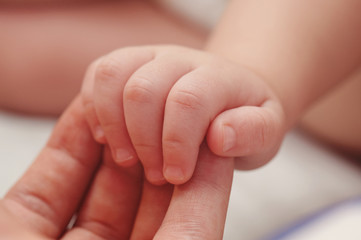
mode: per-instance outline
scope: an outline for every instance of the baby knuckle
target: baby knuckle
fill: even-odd
[[[157,150],[160,148],[159,145],[155,144],[155,143],[139,142],[135,142],[134,145],[135,149],[137,149],[137,151],[147,152]]]
[[[170,151],[173,151],[177,149],[184,149],[185,142],[183,141],[179,138],[176,137],[178,136],[165,136],[162,141],[163,149],[166,149]]]
[[[171,95],[168,100],[169,101],[180,107],[181,109],[186,110],[199,110],[204,108],[203,102],[202,100],[203,98],[199,95],[196,94],[191,91],[187,90],[178,90]]]
[[[134,78],[133,78],[131,83],[127,84],[124,90],[124,98],[127,102],[128,101],[143,103],[147,103],[151,102],[154,97],[154,93],[151,89],[151,82],[147,78],[141,77],[136,77]]]
[[[167,44],[162,46],[161,56],[172,56],[177,55],[184,52],[185,51],[189,51],[189,49],[185,47],[179,45],[171,44]]]
[[[100,58],[98,59],[97,59],[91,62],[87,67],[85,73],[86,73],[85,76],[86,76],[93,72],[93,69],[96,69],[98,65],[101,60]]]
[[[95,70],[95,76],[96,80],[105,81],[113,80],[118,79],[118,77],[120,73],[120,65],[118,61],[112,57],[106,57],[99,61],[99,62]]]

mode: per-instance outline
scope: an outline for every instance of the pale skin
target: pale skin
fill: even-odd
[[[139,158],[142,162],[148,179],[151,183],[159,184],[167,181],[174,184],[182,184],[189,180],[195,167],[199,148],[205,137],[211,150],[218,155],[228,157],[236,157],[236,167],[240,169],[249,169],[258,167],[269,161],[277,151],[285,134],[301,117],[304,111],[314,102],[343,81],[358,68],[361,60],[361,30],[360,2],[355,0],[333,2],[319,1],[315,4],[315,9],[310,12],[308,4],[278,0],[277,1],[254,2],[231,1],[223,19],[212,35],[204,51],[199,51],[173,46],[151,46],[122,49],[105,56],[93,63],[86,76],[83,88],[83,100],[88,113],[88,121],[92,127],[95,138],[100,142],[109,144],[117,163],[124,166],[134,164]],[[323,9],[321,13],[316,9]]]
[[[285,131],[284,124],[284,115],[281,104],[272,91],[259,77],[231,62],[222,60],[218,56],[185,48],[170,46],[124,48],[114,52],[95,62],[89,69],[86,75],[83,90],[83,102],[87,110],[88,120],[93,130],[95,138],[100,142],[109,144],[117,163],[123,166],[133,165],[138,158],[142,161],[148,180],[156,184],[163,183],[165,179],[174,184],[181,184],[190,179],[195,167],[199,148],[207,134],[207,143],[211,150],[217,154],[229,157],[236,156],[249,156],[249,160],[242,158],[243,168],[253,168],[261,165],[275,153]],[[234,137],[242,135],[231,144],[224,132],[228,126],[236,129]],[[162,172],[164,167],[164,180]]]

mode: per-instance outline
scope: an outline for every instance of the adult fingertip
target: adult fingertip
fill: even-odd
[[[229,197],[232,181],[233,161],[221,161],[222,158],[216,156],[208,151],[207,147],[204,144],[201,148],[196,168],[194,173],[192,179],[183,185],[175,187],[169,207],[163,222],[154,238],[158,240],[165,239],[222,239]]]

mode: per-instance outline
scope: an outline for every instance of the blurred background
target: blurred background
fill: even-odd
[[[227,1],[219,0],[182,0],[155,0],[155,5],[150,6],[142,1],[109,1],[100,4],[98,0],[82,1],[66,1],[67,5],[45,0],[23,1],[14,1],[0,0],[0,94],[0,107],[28,113],[58,115],[79,90],[81,80],[88,64],[96,58],[119,47],[132,45],[160,43],[178,43],[194,47],[201,47],[209,31],[221,15]],[[260,169],[248,172],[235,172],[234,181],[226,224],[224,240],[259,240],[274,236],[306,218],[330,206],[361,195],[361,161],[335,151],[311,138],[298,128],[288,134],[279,153],[272,162]],[[9,188],[22,174],[30,164],[45,143],[56,121],[54,117],[39,117],[0,110],[0,196],[4,195]],[[346,227],[343,239],[358,239]],[[132,13],[133,6],[138,9],[137,13]],[[146,17],[153,19],[150,23]],[[122,8],[116,8],[120,3]]]

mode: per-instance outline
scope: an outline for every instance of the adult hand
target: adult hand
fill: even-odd
[[[222,159],[214,155],[203,145],[194,177],[186,184],[174,187],[172,185],[156,186],[150,184],[144,180],[144,174],[140,164],[129,168],[121,168],[115,165],[109,149],[105,147],[103,151],[101,146],[95,142],[85,121],[82,104],[77,98],[64,114],[55,128],[49,141],[40,154],[25,174],[10,190],[0,202],[0,239],[7,239],[105,239],[176,239],[222,239],[224,225],[232,179],[233,161]],[[78,219],[72,227],[68,227],[68,223],[75,214]]]

